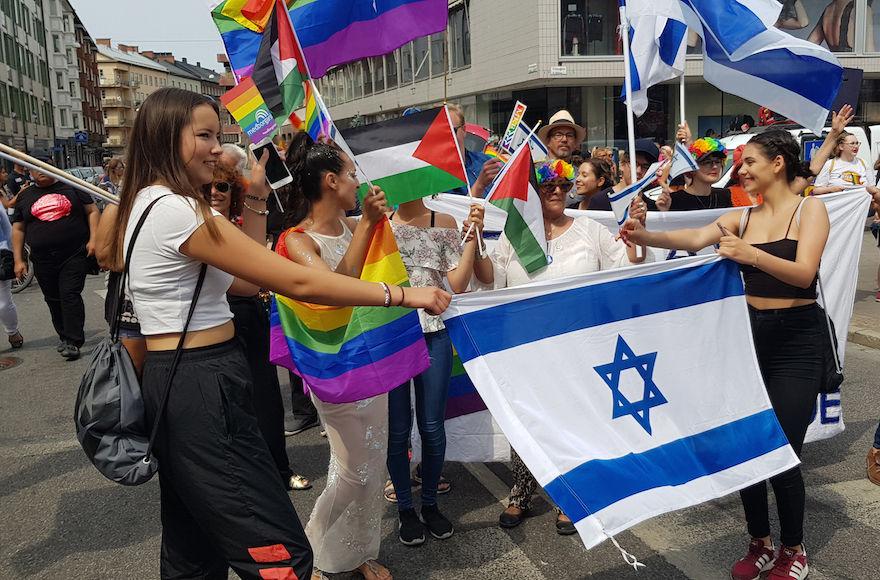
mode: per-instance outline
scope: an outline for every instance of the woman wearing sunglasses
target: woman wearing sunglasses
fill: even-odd
[[[721,141],[711,137],[697,139],[690,145],[689,150],[696,160],[699,170],[687,174],[689,183],[684,189],[676,191],[665,189],[655,202],[648,200],[648,209],[664,211],[684,211],[733,207],[732,195],[729,189],[712,187],[722,177],[728,153]]]
[[[253,379],[252,403],[259,427],[286,488],[290,490],[302,490],[311,488],[311,484],[305,477],[292,473],[284,442],[283,406],[276,368],[269,363],[269,319],[266,299],[258,286],[237,279],[226,295],[232,313],[236,337],[242,342]],[[206,187],[206,196],[212,208],[237,225],[250,237],[262,245],[266,243],[266,210],[252,208],[256,201],[262,209],[270,193],[265,177],[264,162],[254,163],[251,172],[251,184],[248,183],[230,158],[224,154],[214,170],[214,179],[210,187]]]

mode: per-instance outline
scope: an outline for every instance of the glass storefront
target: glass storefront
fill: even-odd
[[[562,41],[561,54],[568,57],[618,54],[617,30],[619,14],[616,0],[561,0],[561,37]]]

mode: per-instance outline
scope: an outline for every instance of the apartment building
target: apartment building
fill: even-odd
[[[74,166],[100,166],[103,158],[103,144],[106,138],[105,134],[97,58],[97,45],[79,18],[74,11],[74,19],[77,47],[76,51],[79,71],[82,117],[73,119],[74,129]]]

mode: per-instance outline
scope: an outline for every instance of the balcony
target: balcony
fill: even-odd
[[[115,77],[111,78],[107,77],[101,77],[99,83],[101,87],[115,87],[126,88],[132,86],[137,86],[131,84],[131,82],[127,79],[119,77]]]
[[[130,109],[132,106],[132,100],[120,97],[110,97],[101,99],[101,104],[104,109],[121,108]]]
[[[109,138],[103,142],[102,146],[110,148],[119,147],[124,147],[125,145],[124,140],[120,138]]]
[[[125,117],[109,117],[104,120],[105,127],[115,127],[119,128],[130,127],[132,126],[132,120]]]

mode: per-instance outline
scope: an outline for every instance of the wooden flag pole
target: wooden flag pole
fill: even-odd
[[[13,162],[48,175],[64,183],[109,203],[118,204],[120,200],[117,196],[72,175],[56,167],[10,147],[0,142],[0,157],[4,158]]]

